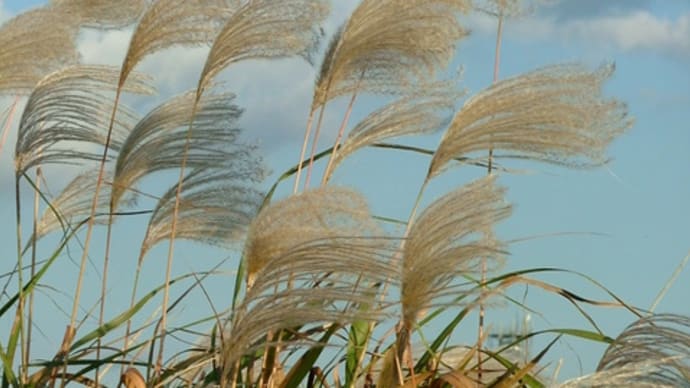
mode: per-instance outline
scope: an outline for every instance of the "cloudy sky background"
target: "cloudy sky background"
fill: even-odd
[[[612,164],[596,171],[573,171],[536,164],[504,162],[507,166],[526,170],[526,174],[501,176],[500,182],[509,188],[508,200],[515,204],[514,216],[499,226],[500,236],[509,239],[563,232],[590,232],[602,235],[578,234],[556,237],[542,237],[513,245],[507,270],[540,266],[567,268],[590,275],[633,305],[648,308],[679,262],[688,254],[690,207],[690,107],[690,3],[684,0],[552,0],[529,13],[506,21],[500,77],[512,76],[548,64],[578,61],[594,66],[615,60],[617,71],[606,87],[606,94],[626,101],[637,124],[611,147]],[[255,61],[234,65],[222,75],[246,111],[241,122],[249,141],[260,143],[263,156],[276,176],[296,162],[312,93],[314,69],[300,59],[268,62]],[[405,219],[427,168],[427,158],[388,151],[366,151],[351,157],[335,175],[333,183],[354,186],[367,195],[376,214]],[[194,87],[207,49],[170,49],[148,58],[136,69],[154,75],[160,97],[131,100],[142,113],[167,97]],[[463,86],[472,94],[491,83],[496,20],[486,15],[474,15],[462,18],[472,34],[461,43],[450,69],[464,68]],[[70,310],[69,296],[73,291],[75,265],[64,259],[61,271],[45,281],[68,296],[47,290],[38,315],[41,322],[55,322],[56,327],[45,326],[36,351],[43,356],[57,349],[67,318],[59,309]],[[117,252],[111,280],[113,305],[125,306],[141,233],[142,219],[115,227]],[[0,158],[0,217],[8,222],[0,223],[0,250],[4,260],[0,272],[10,271],[14,255],[13,167],[10,156],[15,140],[12,134]],[[82,31],[79,47],[84,63],[121,64],[131,30],[104,32]],[[530,288],[526,303],[544,315],[532,317],[533,329],[560,327],[592,328],[564,301]],[[581,372],[573,352],[580,353],[585,371],[592,370],[603,348],[571,339],[557,348],[551,359],[566,358],[561,374],[568,378]],[[229,254],[181,244],[175,268],[177,273],[207,269]],[[657,310],[690,315],[690,269],[683,272]],[[484,172],[467,166],[451,171],[431,184],[424,203]],[[605,334],[614,336],[632,320],[628,313],[590,308]],[[575,276],[548,275],[539,278],[567,287],[586,297],[604,299],[606,295]],[[495,331],[507,328],[522,318],[522,313],[508,305],[491,310],[488,317]],[[145,272],[161,276],[148,278],[143,290],[163,282],[163,246],[150,253]],[[232,276],[215,277],[208,282],[218,309],[226,308]],[[331,143],[342,113],[343,101],[336,101],[327,112],[323,147]],[[357,4],[357,0],[334,0],[333,13],[325,28],[330,33]],[[173,318],[178,324],[210,311],[199,292],[196,304],[181,308]],[[0,1],[0,20],[32,7],[43,1]],[[363,97],[355,107],[352,125],[381,103],[374,97]],[[75,169],[56,169],[52,183],[55,192]],[[438,137],[403,141],[410,144],[436,145]],[[146,188],[160,193],[165,189],[157,179],[146,181]],[[466,338],[471,339],[476,331],[474,320],[467,320]],[[97,259],[102,249],[98,237],[91,251]],[[93,289],[99,289],[97,272],[90,268]],[[97,298],[89,294],[83,302],[87,309]],[[237,255],[232,255],[225,269],[234,269]],[[11,98],[2,98],[0,111],[9,106]],[[0,319],[0,334],[9,323]],[[518,289],[514,294],[521,299],[525,289]],[[51,245],[47,242],[43,252],[47,254]],[[291,185],[287,183],[281,193],[286,193]]]

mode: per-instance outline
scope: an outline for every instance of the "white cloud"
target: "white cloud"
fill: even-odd
[[[315,69],[302,59],[288,59],[286,60],[252,60],[234,64],[224,71],[217,79],[226,82],[229,90],[238,96],[236,102],[246,110],[240,125],[251,138],[260,138],[265,147],[270,147],[288,140],[301,141],[313,92]],[[151,75],[160,94],[159,98],[136,99],[137,106],[149,109],[169,96],[195,87],[209,48],[173,47],[148,56],[134,69]],[[123,31],[86,31],[80,36],[79,49],[84,63],[94,63],[120,65],[127,49],[132,30],[128,29]],[[357,5],[359,1],[339,1],[334,3],[331,14],[323,27],[329,36],[341,24]],[[317,67],[320,58],[316,56]]]
[[[584,20],[567,23],[563,28],[566,34],[595,42],[606,42],[614,45],[624,50],[642,49],[647,50],[658,50],[669,54],[676,53],[690,56],[690,14],[681,15],[675,20],[661,19],[646,11],[639,11],[624,15]]]
[[[505,36],[509,39],[524,41],[542,42],[551,40],[572,41],[585,44],[592,49],[630,51],[638,50],[655,51],[670,57],[690,59],[690,12],[671,19],[667,19],[656,16],[649,12],[639,10],[633,12],[608,16],[597,16],[585,19],[557,20],[551,17],[532,15],[510,20],[506,23]],[[496,31],[496,19],[485,15],[477,15],[469,18],[468,24],[474,32],[479,34],[494,35]]]

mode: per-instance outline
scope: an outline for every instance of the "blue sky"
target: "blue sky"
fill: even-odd
[[[506,166],[526,170],[525,174],[501,176],[499,181],[508,187],[508,200],[515,205],[514,216],[499,226],[499,235],[506,239],[574,232],[563,236],[541,237],[512,246],[506,270],[542,266],[566,268],[590,275],[631,304],[647,309],[690,248],[690,203],[690,22],[690,3],[684,0],[565,0],[537,6],[533,12],[506,21],[500,77],[508,77],[549,64],[578,61],[594,66],[615,60],[617,71],[604,89],[606,94],[626,102],[637,124],[610,147],[611,165],[594,171],[575,171],[538,164],[505,161]],[[252,62],[231,67],[224,75],[246,111],[242,124],[249,139],[260,143],[264,157],[276,175],[296,162],[312,90],[314,70],[298,59],[275,62]],[[367,195],[375,214],[406,218],[427,168],[428,158],[389,151],[364,150],[349,159],[336,174],[332,183],[354,186]],[[496,21],[490,17],[473,15],[462,19],[473,33],[460,43],[451,68],[464,67],[463,85],[472,94],[491,84]],[[150,107],[165,96],[193,87],[204,59],[205,49],[171,49],[146,59],[137,69],[153,74],[161,95],[157,100],[137,101],[140,108]],[[115,235],[119,240],[112,277],[112,305],[125,306],[140,236],[141,222],[126,222],[116,226]],[[0,252],[4,258],[0,272],[9,271],[15,257],[12,164],[8,155],[13,137],[0,157],[0,217],[9,221],[0,224]],[[548,319],[532,316],[532,328],[561,327],[590,327],[565,301],[530,288],[526,303]],[[84,31],[80,38],[80,49],[84,62],[120,64],[128,41],[129,31],[98,32]],[[224,269],[233,269],[237,255],[183,244],[177,256],[176,272],[207,269],[224,257],[231,257]],[[683,271],[656,311],[690,315],[690,269]],[[55,322],[56,327],[42,327],[48,337],[39,339],[38,349],[56,350],[67,318],[45,297],[40,306],[43,322]],[[485,172],[462,166],[434,181],[425,195],[424,203]],[[603,330],[613,337],[633,319],[628,313],[601,309],[589,309]],[[603,300],[606,296],[586,281],[570,275],[546,275],[539,278],[566,287],[584,296]],[[496,331],[523,316],[515,307],[498,305],[487,316]],[[61,268],[46,283],[68,294],[72,292],[74,265],[64,260]],[[567,342],[582,356],[585,370],[592,370],[603,348],[572,340]],[[146,270],[161,278],[148,278],[144,290],[162,282],[163,246],[150,253]],[[213,278],[207,285],[220,309],[224,307],[231,275]],[[563,344],[551,359],[565,358],[562,374],[567,377],[580,373],[571,349]],[[339,0],[326,28],[330,32],[357,5],[355,0]],[[43,1],[1,1],[0,16],[2,20]],[[172,318],[185,323],[185,314],[211,313],[199,292],[196,300]],[[374,98],[363,98],[355,108],[352,125],[381,102]],[[326,128],[337,129],[344,102],[337,101],[328,112]],[[56,191],[73,170],[60,168],[51,182]],[[69,298],[53,291],[47,291],[65,311],[70,309]],[[405,143],[435,146],[439,137],[405,140]],[[158,177],[144,183],[151,191],[163,191]],[[98,259],[102,247],[97,239],[91,254]],[[323,147],[333,140],[334,132],[324,135]],[[468,321],[469,339],[475,332],[474,321]],[[84,306],[95,303],[95,295],[86,296]],[[94,290],[99,282],[94,271],[90,272]],[[4,111],[10,100],[4,97],[0,102]],[[0,319],[0,334],[9,323]],[[522,298],[523,287],[512,294]],[[280,193],[288,193],[289,183]],[[44,254],[51,245],[46,241]]]

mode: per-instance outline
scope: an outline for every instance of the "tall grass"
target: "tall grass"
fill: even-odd
[[[499,21],[493,84],[468,97],[457,76],[444,77],[458,43],[469,35],[460,22],[460,15],[489,9],[467,0],[363,0],[322,49],[329,4],[326,0],[210,0],[98,1],[54,0],[48,5],[15,17],[0,28],[0,93],[26,97],[14,150],[17,256],[0,313],[12,322],[5,341],[0,341],[3,386],[114,385],[117,380],[127,387],[197,385],[282,387],[509,386],[540,387],[550,383],[543,368],[545,357],[564,335],[608,346],[595,374],[564,384],[636,384],[676,386],[690,383],[690,325],[684,316],[659,315],[631,306],[590,277],[553,267],[501,272],[512,246],[494,233],[494,227],[512,213],[500,175],[510,173],[510,160],[528,160],[591,170],[606,164],[609,145],[632,125],[625,103],[602,95],[603,85],[615,70],[611,64],[594,69],[575,63],[546,66],[499,81],[500,36],[505,15],[515,11],[516,1],[489,2]],[[245,109],[237,106],[231,86],[216,79],[234,63],[254,59],[271,60],[293,57],[303,58],[306,66],[318,63],[300,156],[265,193],[259,188],[268,174],[256,147],[243,141],[238,123]],[[408,218],[396,220],[372,213],[368,199],[356,189],[330,185],[335,170],[366,147],[386,155],[415,153],[428,158],[425,174],[405,181],[419,191]],[[593,328],[556,328],[517,335],[509,346],[487,346],[492,324],[483,313],[495,301],[508,301],[526,312],[533,310],[508,294],[522,284],[565,299]],[[211,48],[191,91],[168,99],[148,112],[126,106],[127,94],[140,94],[139,103],[154,93],[148,77],[134,70],[144,58],[172,46]],[[80,28],[120,28],[132,25],[134,30],[120,67],[77,64],[76,39]],[[208,271],[173,274],[176,241],[212,246],[230,257]],[[425,206],[426,188],[452,168],[481,168],[489,176],[461,184]],[[626,310],[636,322],[617,337],[603,333],[583,305]],[[595,300],[537,277],[566,272],[607,293],[607,300]],[[319,136],[327,129],[326,106],[340,97],[348,98],[331,147],[320,149]],[[58,293],[67,294],[72,308],[65,321],[42,322],[36,313]],[[75,290],[47,288],[45,279],[65,271],[57,261],[76,254]],[[64,324],[67,330],[51,352],[37,354],[36,333],[43,326]],[[53,165],[66,165],[73,177],[57,195],[50,195],[42,179]],[[359,96],[373,94],[388,101],[347,130]],[[198,291],[203,294],[210,313],[185,317],[182,324],[170,319]],[[130,267],[132,279],[117,279],[117,290],[130,295],[127,307],[114,307],[109,266]],[[137,257],[119,256],[131,238],[115,225],[121,220],[143,226]],[[391,139],[439,133],[438,147],[426,149],[390,143]],[[533,337],[546,337],[547,345],[520,358],[510,352],[513,346],[526,346]],[[32,228],[24,224],[21,188],[34,193]],[[100,289],[85,289],[88,265],[97,267]],[[166,264],[145,265],[160,244],[167,248]],[[292,195],[274,199],[277,186],[294,179]],[[320,187],[308,188],[317,163],[325,166]],[[162,283],[142,291],[140,280],[163,274]],[[144,183],[152,177],[163,180],[174,175],[163,190]],[[105,244],[101,254],[90,249],[94,236]],[[84,306],[84,293],[95,295],[96,306]],[[478,333],[472,341],[458,340],[460,333]],[[199,248],[191,253],[198,262],[208,250]],[[479,329],[466,318],[479,314]],[[209,294],[222,292],[222,306]],[[222,278],[222,287],[207,285]],[[15,104],[5,114],[11,121]]]

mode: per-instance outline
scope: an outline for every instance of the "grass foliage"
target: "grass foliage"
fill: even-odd
[[[466,99],[457,77],[444,78],[458,42],[469,35],[460,22],[461,13],[483,12],[498,18],[497,60],[503,18],[520,12],[520,2],[453,0],[364,0],[328,40],[322,28],[331,9],[328,0],[52,0],[48,5],[19,15],[0,26],[0,93],[28,99],[19,119],[15,150],[17,261],[1,301],[0,318],[12,324],[0,346],[3,386],[112,385],[119,380],[124,386],[389,387],[545,386],[554,383],[542,367],[551,346],[565,336],[608,345],[595,374],[566,382],[562,386],[688,386],[690,382],[690,321],[684,316],[657,315],[631,307],[588,276],[576,275],[611,294],[610,300],[595,301],[535,277],[561,271],[553,268],[536,268],[507,273],[500,272],[511,245],[494,234],[494,226],[512,214],[498,176],[508,172],[511,157],[575,168],[595,168],[606,163],[609,144],[633,125],[624,103],[602,95],[602,86],[615,70],[612,65],[591,69],[577,63],[548,66],[497,82]],[[316,66],[313,95],[300,156],[266,194],[258,188],[268,174],[255,146],[243,143],[238,122],[245,108],[237,107],[234,94],[215,78],[236,63],[251,59],[270,60],[297,56]],[[366,197],[353,188],[330,185],[329,179],[342,162],[368,147],[385,154],[415,152],[428,157],[428,168],[411,215],[401,221],[372,214]],[[521,334],[499,349],[485,345],[491,331],[483,310],[495,300],[507,300],[530,313],[530,308],[509,297],[510,288],[525,284],[566,299],[596,329],[560,328]],[[154,93],[149,77],[135,70],[143,58],[173,47],[209,46],[210,50],[192,91],[168,99],[145,113],[124,105],[121,97],[137,93],[139,101]],[[37,353],[35,328],[61,323],[35,321],[34,311],[55,292],[42,287],[44,276],[58,270],[56,259],[67,254],[81,256],[75,290],[64,290],[74,306],[60,345],[51,354]],[[126,217],[148,217],[138,259],[118,257],[118,264],[132,267],[131,304],[121,311],[108,306],[108,261],[124,241],[112,225]],[[134,26],[121,67],[78,64],[75,39],[81,28],[113,29]],[[231,259],[205,272],[172,276],[176,241],[184,239],[217,247],[229,253]],[[460,161],[463,168],[480,168],[487,176],[459,186],[420,209],[426,186]],[[602,333],[582,305],[627,309],[637,321],[615,338]],[[324,151],[317,148],[326,105],[341,97],[349,98],[335,144]],[[207,296],[213,313],[172,324],[167,316],[195,290]],[[167,248],[164,283],[142,292],[139,280],[148,277],[144,260],[159,245]],[[351,110],[359,94],[378,94],[389,101],[348,129]],[[76,177],[54,196],[45,187],[42,166],[67,165]],[[224,306],[213,305],[205,284],[223,268],[233,270],[234,283],[224,278]],[[442,132],[439,145],[429,150],[383,142],[396,138]],[[166,172],[178,177],[167,189],[149,193],[142,182]],[[35,196],[33,220],[24,220],[19,186],[29,188]],[[83,289],[86,266],[95,266],[101,274],[101,290]],[[546,337],[545,347],[519,356],[513,352],[534,337]],[[293,195],[274,199],[276,186],[294,179]],[[326,166],[320,185],[308,186],[315,162]],[[82,306],[82,293],[100,294],[98,306]],[[94,234],[105,239],[105,251],[97,252],[90,243]],[[54,244],[46,258],[38,255],[37,243]],[[478,330],[475,340],[463,343],[456,334]],[[141,197],[155,202],[152,209],[139,206]],[[92,331],[79,322],[98,320]],[[480,315],[479,325],[467,317]]]

